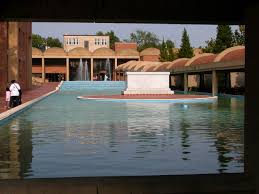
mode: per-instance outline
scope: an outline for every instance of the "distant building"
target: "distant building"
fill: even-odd
[[[148,48],[144,49],[144,50],[140,52],[140,60],[143,61],[153,61],[157,62],[160,61],[160,50],[156,48]]]
[[[89,35],[63,35],[63,41],[64,49],[67,53],[68,52],[73,49],[79,47],[88,49],[91,53],[92,52],[99,48],[110,48],[109,36],[105,36]]]

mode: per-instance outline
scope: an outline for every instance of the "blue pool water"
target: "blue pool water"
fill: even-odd
[[[114,102],[86,101],[77,100],[76,97],[81,95],[120,94],[120,89],[100,90],[89,89],[77,91],[61,91],[43,100],[0,127],[0,179],[7,179],[59,177],[104,176],[158,175],[193,174],[238,172],[243,172],[244,144],[243,140],[244,118],[244,99],[220,97],[215,103],[174,103]]]

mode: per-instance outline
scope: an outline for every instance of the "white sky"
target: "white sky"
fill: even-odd
[[[118,37],[122,40],[125,39],[129,39],[130,33],[139,30],[149,31],[154,33],[162,40],[163,38],[172,40],[175,43],[176,47],[179,47],[181,43],[181,38],[184,27],[186,28],[190,38],[191,46],[194,47],[205,46],[205,41],[216,37],[216,25],[190,25],[168,24],[130,24],[122,23],[124,24],[112,23],[60,23],[32,22],[32,33],[39,34],[44,37],[50,36],[59,38],[63,43],[63,34],[89,34],[93,35],[98,31],[108,31],[113,30]],[[232,26],[233,31],[239,27],[237,26]]]

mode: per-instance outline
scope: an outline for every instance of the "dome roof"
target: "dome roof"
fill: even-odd
[[[80,47],[76,47],[78,48],[75,48],[69,51],[68,54],[70,56],[91,56],[92,54],[88,49]]]
[[[100,49],[96,49],[92,54],[94,56],[115,56],[115,53],[112,49],[108,48],[98,48]]]
[[[191,58],[185,65],[186,66],[199,65],[204,64],[208,64],[213,62],[217,55],[212,53],[202,53],[204,54],[197,55]]]
[[[153,71],[158,71],[162,72],[169,71],[165,68],[172,64],[172,62],[164,62],[158,65],[153,68]]]
[[[56,55],[61,56],[66,56],[67,54],[64,50],[63,48],[54,47],[50,47],[52,48],[47,48],[49,49],[45,50],[44,55],[47,56],[49,55],[50,56]]]
[[[144,50],[140,52],[140,56],[153,55],[157,56],[160,55],[160,50],[156,48],[148,48],[144,49]]]
[[[32,48],[32,55],[37,56],[42,56],[43,54],[43,53],[40,49],[33,47]]]
[[[228,61],[239,60],[244,60],[245,58],[245,47],[243,46],[234,46],[236,47],[232,47],[227,49],[223,51],[219,54],[218,55],[215,59],[214,62]]]
[[[152,71],[153,68],[158,65],[162,63],[161,62],[157,62],[143,61],[144,66],[141,66],[143,67],[138,70],[138,71],[149,72],[147,71]]]

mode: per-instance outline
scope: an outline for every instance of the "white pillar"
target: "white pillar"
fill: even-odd
[[[117,78],[117,72],[115,71],[117,67],[117,60],[118,60],[116,56],[115,60],[114,73],[114,77],[115,75],[114,79],[116,82]]]
[[[45,82],[45,59],[43,56],[42,61],[42,80],[44,84]]]
[[[93,81],[93,71],[94,73],[93,68],[94,68],[93,63],[93,58],[91,58],[90,68],[91,70],[91,81]]]
[[[69,81],[69,58],[66,58],[66,81]]]

